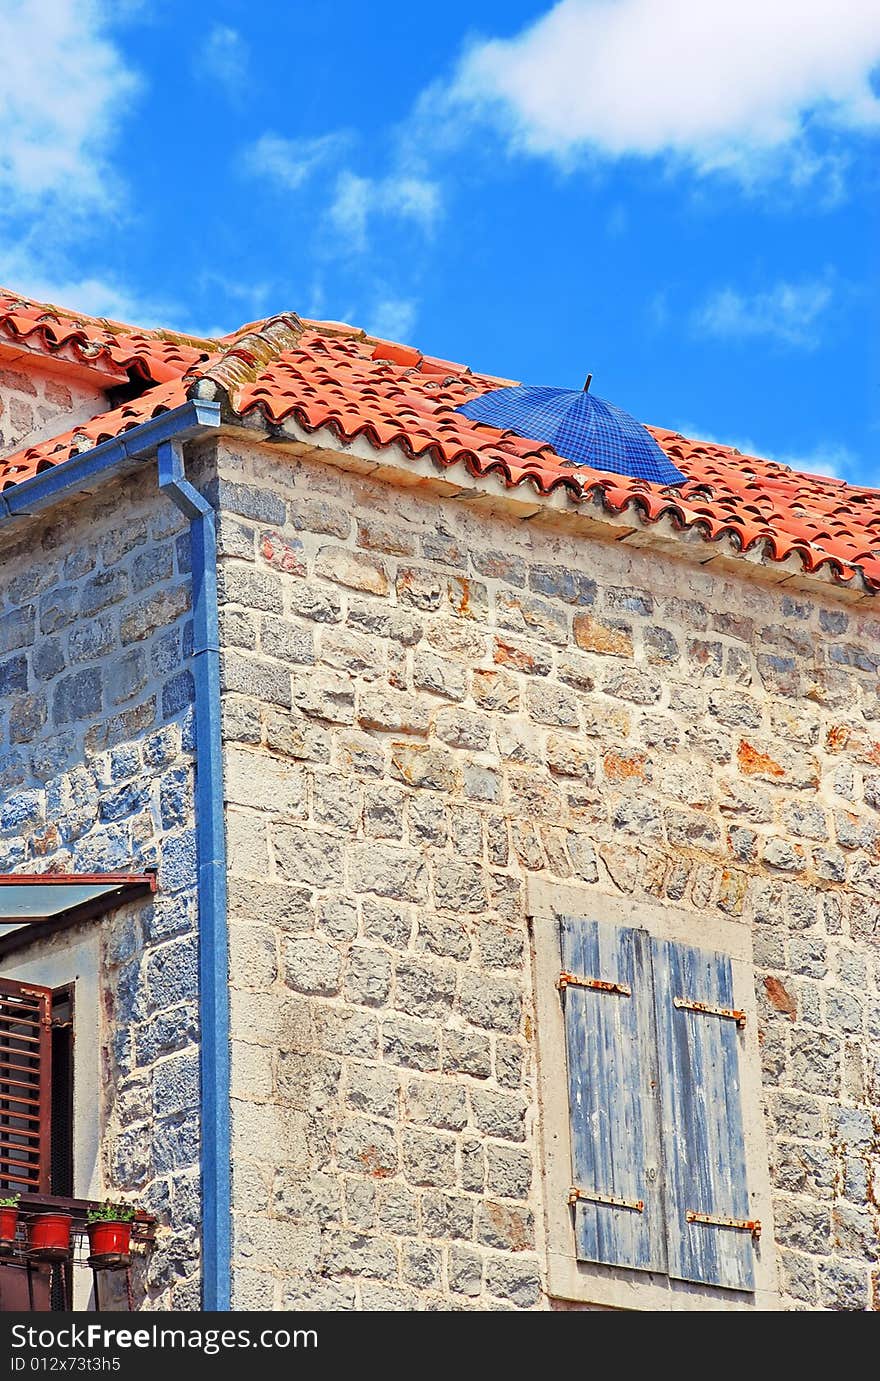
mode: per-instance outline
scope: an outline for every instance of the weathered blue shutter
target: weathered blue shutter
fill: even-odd
[[[665,1270],[665,1254],[654,1063],[653,1007],[650,943],[645,933],[567,916],[560,921],[572,1156],[576,1249],[577,1259],[649,1270]],[[612,989],[586,986],[577,979],[610,985]]]
[[[750,1217],[740,1093],[737,1021],[731,1017],[693,1008],[690,1003],[733,1011],[733,990],[730,960],[725,956],[670,942],[653,941],[653,973],[659,1057],[662,1135],[666,1175],[667,1245],[670,1277],[746,1290],[754,1288],[753,1238],[746,1225]],[[693,1214],[722,1222],[692,1220]]]

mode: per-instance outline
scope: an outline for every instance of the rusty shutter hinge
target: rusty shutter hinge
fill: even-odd
[[[735,1021],[736,1025],[741,1029],[746,1025],[746,1014],[742,1010],[723,1007],[677,997],[673,999],[673,1005],[677,1008],[720,1017]]]
[[[762,1227],[760,1220],[742,1220],[726,1217],[700,1213],[688,1209],[685,1216],[688,1223],[695,1223],[749,1232],[755,1241],[760,1238]]]
[[[598,991],[631,997],[631,988],[625,984],[598,979],[578,976],[564,970],[559,976],[556,986],[560,991],[564,991],[567,986],[576,986]]]
[[[574,1206],[578,1201],[582,1201],[623,1208],[640,1213],[644,1211],[644,1200],[630,1200],[609,1195],[605,1195],[573,1186],[569,1191],[568,1202],[570,1206]]]

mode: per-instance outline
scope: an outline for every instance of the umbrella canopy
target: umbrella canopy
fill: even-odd
[[[682,484],[687,478],[673,464],[644,426],[633,417],[608,401],[589,393],[589,378],[583,391],[550,387],[519,385],[492,390],[469,401],[455,409],[470,419],[550,443],[558,455],[571,462],[665,486]]]

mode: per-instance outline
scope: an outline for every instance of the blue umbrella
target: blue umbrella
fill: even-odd
[[[582,391],[551,387],[519,385],[497,389],[474,398],[455,409],[472,420],[550,443],[559,456],[576,465],[588,465],[594,468],[666,486],[684,483],[687,477],[676,468],[643,425],[613,404],[589,392],[590,375]]]

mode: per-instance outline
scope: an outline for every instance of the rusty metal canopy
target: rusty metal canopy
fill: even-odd
[[[38,938],[108,911],[125,902],[154,892],[156,888],[155,872],[140,873],[66,874],[0,874],[0,956]]]

